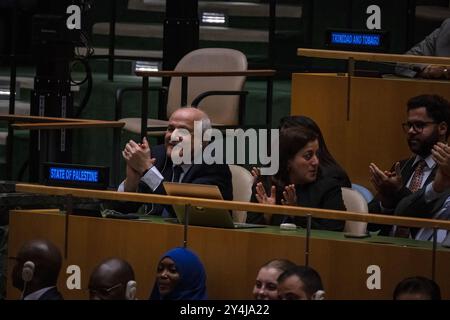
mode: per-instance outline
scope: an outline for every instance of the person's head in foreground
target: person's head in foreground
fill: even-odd
[[[260,300],[278,300],[278,285],[277,280],[280,275],[285,271],[295,266],[294,262],[284,259],[275,259],[268,262],[261,267],[257,275],[255,283],[253,290],[253,295],[255,299]]]
[[[395,300],[441,300],[441,295],[439,286],[433,280],[423,277],[418,276],[416,277],[410,277],[403,280],[397,285],[394,291],[393,298]]]
[[[90,300],[136,300],[136,288],[135,275],[132,267],[127,261],[117,258],[110,258],[100,263],[92,272],[89,281],[89,296]]]
[[[22,291],[22,297],[27,300],[57,300],[62,298],[56,287],[58,278],[62,263],[62,257],[59,249],[52,243],[46,240],[32,240],[25,243],[20,249],[17,255],[14,259],[16,260],[12,273],[12,283],[14,287]]]
[[[156,279],[150,298],[152,300],[207,300],[206,279],[206,273],[203,264],[195,253],[188,249],[184,248],[174,248],[164,254],[158,263]]]
[[[289,269],[281,274],[278,279],[278,292],[280,300],[320,300],[324,299],[324,290],[320,276],[317,271],[312,268],[304,266],[296,266]]]

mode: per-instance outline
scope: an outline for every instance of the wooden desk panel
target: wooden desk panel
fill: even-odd
[[[319,125],[329,147],[333,146],[346,149],[346,145],[342,143],[346,130],[347,104],[346,97],[348,85],[347,77],[341,76],[322,76],[310,74],[306,75],[302,74],[293,74],[291,101],[291,115],[307,115],[316,121]],[[339,161],[343,162],[345,158],[346,152],[339,152]],[[322,106],[326,106],[326,113]]]
[[[349,115],[347,120],[347,104],[348,96],[347,92],[348,77],[334,74],[293,74],[291,115],[305,115],[314,119],[322,130],[329,149],[339,162],[346,170],[353,182],[372,188],[368,178],[368,167],[371,161],[384,169],[389,169],[393,162],[411,156],[401,125],[406,119],[406,104],[409,98],[425,93],[442,95],[450,101],[450,82],[410,79],[388,78],[372,78],[352,77],[350,86]]]
[[[358,240],[345,239],[342,234],[312,230],[310,265],[319,271],[329,299],[390,299],[395,284],[407,276],[418,275],[431,277],[431,255],[430,244],[406,240],[397,240],[403,244],[416,245],[420,247],[404,247],[380,242],[393,240],[382,237]],[[138,285],[138,299],[147,299],[154,281],[157,263],[164,252],[171,248],[182,245],[183,226],[158,222],[113,220],[82,217],[70,217],[69,229],[68,257],[65,261],[60,275],[59,286],[66,299],[85,299],[88,295],[86,290],[66,290],[66,266],[73,264],[80,266],[82,273],[82,288],[86,289],[90,273],[101,260],[114,256],[126,259],[134,268]],[[264,263],[273,258],[286,258],[303,265],[305,243],[304,230],[291,232],[277,229],[232,230],[198,227],[189,227],[188,246],[198,254],[203,262],[207,271],[209,297],[213,299],[252,299],[251,293],[258,268]],[[52,213],[46,214],[27,211],[13,211],[10,217],[9,254],[15,256],[21,244],[26,240],[37,238],[46,238],[54,242],[63,250],[64,246],[64,215]],[[444,298],[450,298],[450,250],[440,248],[437,252],[436,280],[440,284]],[[381,290],[368,290],[366,286],[367,274],[367,267],[373,264],[379,265],[381,269]],[[12,287],[8,282],[8,299],[19,298],[19,292]],[[8,265],[9,272],[13,265]]]

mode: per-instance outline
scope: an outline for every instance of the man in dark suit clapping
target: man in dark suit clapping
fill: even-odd
[[[373,163],[369,165],[370,179],[377,192],[376,198],[369,203],[369,212],[378,213],[393,214],[396,207],[402,199],[423,188],[432,181],[436,172],[437,165],[431,153],[433,146],[439,142],[446,142],[449,135],[450,113],[450,105],[444,98],[434,95],[422,95],[409,99],[407,106],[407,121],[402,125],[407,137],[408,146],[414,155],[407,159],[396,162],[390,171],[384,171],[379,168]],[[370,230],[374,231],[381,228],[381,234],[388,235],[392,229],[389,226],[369,225]]]
[[[233,200],[231,174],[227,164],[207,164],[203,162],[199,163],[193,161],[198,152],[202,152],[204,145],[201,138],[194,136],[194,125],[195,121],[201,121],[202,129],[201,134],[211,127],[210,120],[203,111],[190,107],[177,109],[171,116],[165,135],[165,144],[151,147],[145,138],[140,144],[130,140],[125,147],[122,154],[127,163],[126,178],[119,187],[118,191],[151,193],[166,195],[162,182],[166,181],[214,185],[218,186],[225,200]],[[154,204],[146,213],[167,216],[175,216],[172,207]],[[188,161],[179,164],[171,157],[175,155],[184,161],[183,152],[188,152],[189,150],[192,156],[187,158]],[[137,210],[136,205],[121,206],[121,212],[131,212]],[[191,149],[178,151],[181,142],[190,142]],[[194,147],[198,140],[201,145],[199,149]]]

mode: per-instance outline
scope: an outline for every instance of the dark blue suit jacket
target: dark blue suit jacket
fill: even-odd
[[[204,164],[193,164],[191,168],[185,174],[181,182],[184,183],[189,183],[215,185],[220,189],[222,196],[224,200],[232,200],[233,198],[231,173],[228,166],[223,164],[214,164],[210,165]],[[173,164],[170,158],[166,154],[166,150],[164,145],[158,145],[151,148],[151,156],[156,159],[155,166],[164,178],[164,181],[171,181],[173,173]],[[162,182],[155,191],[151,190],[145,183],[141,181],[138,188],[138,192],[145,193],[164,195],[166,194]],[[151,208],[147,211],[151,214],[161,215],[165,207],[171,216],[175,217],[172,206],[166,205],[153,204]],[[136,212],[140,205],[140,204],[127,203],[120,206],[121,207],[119,211],[127,213]]]
[[[401,189],[397,193],[393,195],[395,200],[395,206],[397,206],[401,200],[411,196],[412,192],[405,186],[413,174],[415,169],[413,165],[414,159],[415,161],[415,156],[408,159],[400,161],[401,173],[403,181],[403,185]],[[380,230],[379,235],[388,236],[392,229],[392,225],[383,225],[379,224],[369,223],[368,226],[368,231],[375,231]],[[382,213],[381,211],[380,202],[376,196],[372,201],[368,203],[368,208],[370,213],[375,213],[392,215],[394,213]],[[435,166],[425,182],[423,186],[423,190],[430,183],[434,180],[434,177],[436,173],[437,166]],[[395,171],[395,164],[391,167],[391,171]]]
[[[40,300],[64,300],[63,296],[60,293],[57,288],[52,288],[44,293],[39,299]]]

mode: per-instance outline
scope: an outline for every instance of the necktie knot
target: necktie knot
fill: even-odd
[[[416,168],[416,170],[423,170],[427,164],[425,160],[423,159],[422,159],[418,161]]]

